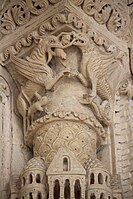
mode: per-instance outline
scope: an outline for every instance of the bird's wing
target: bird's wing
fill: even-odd
[[[90,73],[91,71],[98,77],[107,77],[111,75],[115,70],[116,64],[114,64],[118,61],[115,60],[113,55],[97,53],[96,55],[90,57],[87,65],[88,65]]]
[[[42,84],[45,77],[48,73],[48,72],[45,67],[45,65],[33,60],[29,58],[29,61],[27,57],[27,60],[26,60],[19,58],[13,55],[11,55],[10,58],[11,60],[14,64],[16,71],[23,76],[29,80],[30,80],[36,83]]]
[[[113,55],[106,55],[103,57],[101,57],[101,61],[102,59],[101,64],[101,70],[99,72],[101,71],[101,75],[107,77],[108,77],[113,73],[114,73],[117,68],[118,67],[119,67],[118,61],[115,59]]]

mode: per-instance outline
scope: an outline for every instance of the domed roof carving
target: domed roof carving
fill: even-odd
[[[31,159],[30,159],[25,166],[22,173],[23,173],[34,170],[40,170],[45,171],[46,169],[46,167],[44,161],[41,157],[35,157]]]
[[[87,170],[94,169],[98,169],[103,170],[107,172],[108,172],[106,168],[100,160],[96,159],[93,160],[92,159],[88,160],[88,161],[85,165],[85,169]]]

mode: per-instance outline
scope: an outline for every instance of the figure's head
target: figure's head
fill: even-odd
[[[48,98],[45,96],[43,96],[40,101],[41,101],[42,104],[45,105],[48,103]]]
[[[63,46],[68,45],[70,43],[71,37],[69,34],[65,34],[62,36],[62,40],[61,41]]]

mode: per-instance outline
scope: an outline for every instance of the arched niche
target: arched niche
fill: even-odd
[[[103,193],[100,194],[100,199],[105,199],[105,194]]]
[[[90,195],[90,199],[96,199],[96,197],[95,193],[93,193]]]
[[[78,179],[75,181],[74,190],[75,199],[81,199],[81,189],[80,180]]]
[[[66,156],[67,157],[63,157],[63,171],[69,171],[70,169],[70,158]]]
[[[36,177],[36,183],[41,183],[41,179],[40,174],[37,174]]]
[[[90,176],[90,184],[94,184],[95,182],[95,178],[94,173],[91,173]]]
[[[58,179],[56,179],[54,183],[54,187],[53,198],[55,199],[59,199],[60,197],[60,183]]]
[[[69,179],[67,179],[65,180],[64,191],[64,198],[66,199],[70,199],[71,198],[70,194],[71,192],[70,187],[70,183]]]
[[[33,182],[33,177],[31,173],[29,176],[29,184],[32,184]]]
[[[98,184],[103,184],[103,176],[100,172],[98,175]]]

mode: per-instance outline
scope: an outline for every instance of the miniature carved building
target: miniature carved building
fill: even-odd
[[[81,199],[85,198],[85,178],[86,172],[82,165],[79,163],[72,153],[65,148],[60,148],[50,165],[47,171],[49,187],[49,198],[55,198],[53,199],[62,198],[60,199],[66,198],[64,199],[71,198],[77,198],[75,199],[81,198]]]
[[[112,197],[112,193],[110,181],[110,175],[106,168],[105,169],[101,162],[97,159],[94,160],[91,160],[87,163],[86,168],[88,172],[87,173],[88,182],[87,193],[88,193],[87,195],[89,199],[94,199],[92,198],[100,199],[98,198],[102,199],[104,198],[111,199]]]
[[[35,157],[37,158],[32,158],[26,165],[21,175],[21,182],[20,199],[30,198],[28,199],[39,199],[46,198],[47,196],[46,178],[46,168],[44,164],[44,161],[40,158],[39,158]]]
[[[133,91],[132,84],[133,62],[132,55],[133,39],[132,30],[133,2],[121,0],[13,0],[4,0],[0,5],[0,109],[1,113],[0,120],[0,170],[1,174],[0,187],[0,199],[121,199],[133,199],[133,152],[132,148],[133,144],[133,134],[132,115],[133,105],[132,101]]]

